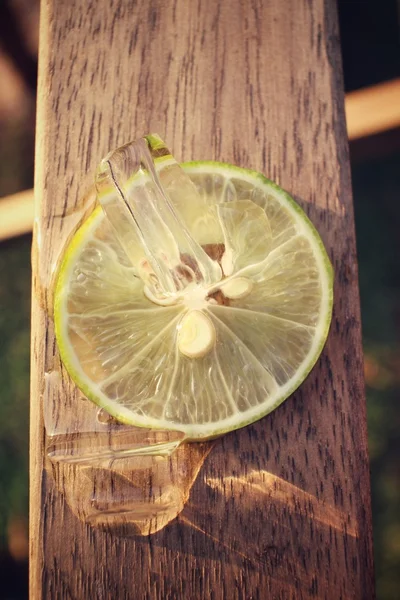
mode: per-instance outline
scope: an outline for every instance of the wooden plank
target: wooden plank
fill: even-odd
[[[202,0],[91,2],[42,1],[36,163],[36,219],[33,247],[31,435],[31,598],[168,598],[373,598],[373,578],[369,478],[354,229],[336,13],[332,2],[318,0],[220,1]],[[110,149],[150,131],[158,131],[179,159],[218,159],[262,171],[294,195],[320,231],[332,259],[336,273],[334,314],[330,336],[320,361],[299,391],[268,418],[216,441],[212,448],[192,446],[176,458],[176,470],[190,467],[184,477],[195,478],[195,466],[205,460],[180,517],[149,536],[127,536],[89,526],[75,516],[69,505],[94,477],[72,469],[56,470],[45,457],[44,413],[66,410],[77,401],[75,389],[59,366],[51,315],[51,287],[54,265],[72,229],[84,212],[97,163]]]

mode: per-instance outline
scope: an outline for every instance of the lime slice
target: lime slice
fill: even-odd
[[[223,280],[208,287],[189,285],[176,299],[160,302],[146,292],[139,266],[129,259],[119,244],[101,207],[97,207],[75,235],[67,250],[60,268],[55,293],[55,329],[62,360],[72,378],[85,395],[120,421],[141,427],[183,431],[188,439],[202,439],[217,436],[255,421],[273,410],[301,384],[316,362],[326,340],[331,319],[333,278],[332,268],[319,235],[305,214],[287,193],[258,173],[216,162],[195,162],[182,165],[204,200],[200,212],[190,205],[178,207],[192,236],[213,259],[218,261],[224,273]]]

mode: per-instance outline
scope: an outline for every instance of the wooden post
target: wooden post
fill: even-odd
[[[372,598],[374,594],[366,426],[354,228],[336,12],[332,2],[321,0],[188,0],[138,2],[131,0],[86,2],[43,0],[41,17],[35,195],[36,213],[33,247],[31,454],[31,598],[174,599],[271,598]],[[159,132],[179,159],[217,159],[264,172],[295,196],[319,230],[331,256],[336,273],[334,314],[329,338],[321,359],[301,388],[273,414],[251,426],[217,440],[200,471],[182,515],[157,533],[143,537],[128,537],[90,527],[72,513],[63,494],[73,482],[66,477],[58,488],[45,464],[43,406],[51,402],[65,405],[75,392],[65,373],[50,395],[44,381],[59,360],[52,321],[51,290],[53,268],[91,184],[97,163],[109,150],[149,132]]]

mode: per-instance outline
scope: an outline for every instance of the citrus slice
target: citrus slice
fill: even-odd
[[[189,285],[174,299],[162,303],[147,292],[139,271],[147,266],[143,260],[137,265],[129,259],[116,239],[102,208],[98,206],[72,239],[61,265],[55,290],[55,330],[62,360],[72,378],[85,395],[122,422],[142,427],[181,431],[191,440],[213,437],[253,422],[272,411],[300,385],[315,364],[326,340],[331,319],[333,278],[332,268],[319,235],[305,214],[287,193],[258,173],[217,162],[193,162],[182,165],[204,200],[200,212],[189,205],[180,207],[190,234],[212,259],[220,264],[224,279],[210,286]]]

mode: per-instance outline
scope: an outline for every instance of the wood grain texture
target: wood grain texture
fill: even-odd
[[[87,2],[42,0],[36,162],[36,216],[33,247],[31,455],[31,598],[167,599],[362,599],[374,597],[369,484],[356,254],[336,12],[331,0],[185,0],[137,2],[133,0]],[[203,466],[181,516],[158,533],[144,537],[125,537],[91,528],[75,517],[45,467],[43,403],[49,402],[44,377],[58,359],[51,316],[51,268],[71,230],[71,219],[91,185],[96,164],[109,150],[149,132],[159,132],[179,159],[217,159],[262,171],[294,195],[321,233],[335,268],[335,305],[331,331],[320,361],[300,389],[274,413],[251,426],[217,440]],[[75,392],[67,379],[59,383],[58,400],[65,403]]]

